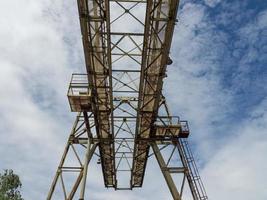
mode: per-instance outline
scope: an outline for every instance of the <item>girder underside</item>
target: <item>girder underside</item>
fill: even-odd
[[[155,123],[158,117],[158,111],[161,102],[165,101],[162,94],[162,86],[166,71],[166,66],[169,61],[169,54],[176,18],[179,0],[168,0],[134,1],[116,0],[112,1],[104,0],[78,0],[81,28],[83,38],[83,42],[89,85],[92,89],[92,111],[95,117],[97,135],[100,140],[99,145],[102,169],[106,187],[129,189],[142,186],[151,141],[159,139],[158,133],[164,134],[164,127],[161,131],[158,127],[156,132]],[[128,172],[129,183],[120,184],[120,174]],[[122,23],[124,18],[136,28],[126,28],[117,23]],[[126,138],[119,143],[115,141],[118,136]],[[143,14],[136,12],[136,10],[143,10]],[[121,118],[121,121],[116,121],[117,118]],[[122,126],[127,126],[128,131]],[[126,164],[123,167],[123,160]],[[164,136],[160,139],[164,140]],[[124,149],[126,146],[128,151]]]
[[[109,34],[110,30],[109,25],[109,5],[107,1],[83,0],[78,0],[78,4],[82,36],[86,66],[88,77],[89,85],[92,89],[92,109],[95,117],[97,134],[100,139],[113,138],[113,116],[112,111],[113,107],[112,96],[111,71],[110,44],[110,38]],[[102,167],[105,185],[108,187],[116,187],[116,179],[114,153],[114,143],[109,141],[99,143]],[[101,32],[107,32],[104,36]]]
[[[147,159],[149,151],[149,143],[139,139],[148,138],[152,138],[155,136],[155,132],[153,128],[154,123],[158,115],[158,110],[162,95],[162,86],[166,71],[166,67],[169,57],[169,52],[176,19],[178,5],[179,1],[178,0],[164,1],[147,1],[146,20],[145,24],[144,45],[142,55],[142,63],[139,93],[139,100],[138,109],[139,111],[137,119],[136,139],[139,140],[135,144],[133,167],[132,175],[131,179],[133,188],[142,186]]]
[[[153,124],[156,120],[158,113],[158,109],[162,96],[161,91],[166,69],[166,65],[169,58],[169,51],[176,18],[178,4],[178,0],[173,0],[169,1],[163,0],[145,1],[124,1],[78,0],[78,2],[86,65],[88,76],[89,84],[92,89],[92,108],[95,118],[97,131],[99,139],[111,139],[104,142],[100,142],[99,145],[104,179],[106,187],[113,187],[117,188],[117,175],[121,172],[129,171],[130,182],[127,188],[138,187],[142,185],[149,149],[148,139],[153,137]],[[129,117],[135,117],[135,121],[131,123],[132,127],[129,130],[132,139],[135,139],[134,142],[124,141],[126,144],[117,144],[113,141],[119,133],[125,131],[119,128],[116,135],[114,137],[114,128],[121,126],[114,120],[113,116],[123,116],[118,112],[124,112],[123,118],[125,123],[129,122]],[[125,18],[137,28],[125,32],[124,28],[116,24]],[[121,158],[116,160],[116,154],[120,154],[120,149],[125,145],[129,147],[130,152],[122,154]],[[127,170],[118,168],[122,160],[126,160],[128,166]],[[139,10],[137,9],[145,11],[143,15],[135,11]],[[113,14],[121,11],[119,15]],[[113,12],[109,9],[111,5]]]

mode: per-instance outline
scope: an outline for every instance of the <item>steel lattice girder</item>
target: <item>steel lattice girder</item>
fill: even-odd
[[[161,1],[154,0],[156,1],[147,1],[147,5],[144,38],[144,43],[142,55],[141,76],[140,81],[138,111],[136,131],[136,137],[133,166],[132,177],[131,176],[132,187],[138,187],[142,186],[149,148],[148,142],[141,139],[144,139],[153,137],[153,125],[157,117],[159,104],[161,96],[163,80],[165,76],[166,67],[169,56],[169,52],[171,44],[176,18],[179,0]]]
[[[81,28],[84,50],[87,71],[88,75],[89,85],[92,89],[92,109],[95,116],[96,126],[98,138],[103,139],[109,139],[104,142],[100,142],[99,145],[103,173],[105,185],[108,187],[116,187],[116,180],[114,152],[113,131],[113,115],[111,111],[113,110],[112,93],[111,59],[110,54],[110,50],[109,5],[108,1],[96,0],[78,0],[79,11]]]

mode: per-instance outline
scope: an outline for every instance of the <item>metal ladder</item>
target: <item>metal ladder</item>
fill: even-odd
[[[202,181],[199,174],[194,158],[192,153],[189,147],[188,141],[185,139],[180,138],[179,141],[181,148],[182,152],[183,150],[184,159],[185,163],[184,163],[187,168],[188,168],[187,177],[190,183],[190,187],[192,191],[195,195],[194,196],[194,200],[208,200],[208,196],[207,195]]]

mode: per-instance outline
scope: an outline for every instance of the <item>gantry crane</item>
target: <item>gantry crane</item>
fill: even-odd
[[[208,199],[187,141],[189,130],[187,121],[181,121],[179,117],[170,114],[165,98],[162,92],[163,80],[166,76],[166,67],[172,63],[169,55],[178,8],[179,0],[78,0],[78,6],[86,68],[86,74],[73,74],[68,91],[68,97],[71,110],[78,113],[68,140],[61,160],[46,200],[55,199],[85,199],[88,166],[93,156],[99,157],[98,163],[102,169],[105,187],[110,187],[116,190],[131,190],[137,187],[142,187],[148,158],[155,156],[174,200],[182,200],[185,196],[194,200],[204,200]],[[174,178],[174,174],[182,175],[181,183],[177,184]],[[74,177],[71,182],[63,177],[70,174]],[[189,193],[184,193],[187,184]]]

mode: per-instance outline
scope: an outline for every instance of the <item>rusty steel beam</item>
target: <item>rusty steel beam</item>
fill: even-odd
[[[98,0],[78,0],[78,4],[82,36],[86,66],[88,76],[89,84],[92,89],[93,102],[92,103],[92,112],[94,113],[98,138],[110,138],[109,142],[101,143],[99,145],[103,175],[105,184],[108,187],[116,187],[116,178],[114,154],[114,143],[112,140],[113,136],[113,116],[112,87],[111,66],[110,47],[109,8],[109,4],[108,0],[104,1]],[[108,33],[104,35],[100,32],[105,32]]]
[[[161,99],[161,93],[163,83],[163,79],[165,76],[167,62],[169,58],[169,54],[176,18],[178,8],[179,0],[161,1],[153,0],[155,1],[148,1],[147,5],[144,37],[144,41],[140,83],[139,90],[138,117],[136,128],[136,139],[134,155],[133,168],[131,180],[132,184],[132,187],[140,187],[142,186],[147,160],[147,156],[149,152],[149,144],[146,142],[139,139],[148,138],[153,136],[153,126],[158,114],[159,103]]]

